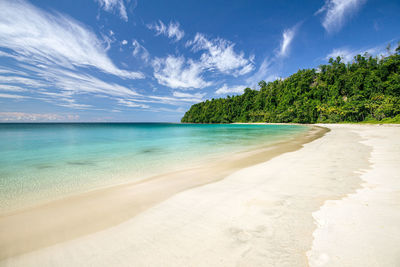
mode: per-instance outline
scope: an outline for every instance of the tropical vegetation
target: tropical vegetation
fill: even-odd
[[[191,106],[182,118],[182,122],[199,123],[221,123],[244,122],[314,123],[361,122],[383,122],[400,123],[400,43],[394,52],[387,56],[375,57],[367,54],[355,56],[352,62],[344,63],[341,57],[329,58],[329,64],[322,65],[317,69],[303,69],[284,79],[280,79],[270,82],[260,81],[258,90],[246,88],[242,95],[230,96],[223,98],[208,100]]]

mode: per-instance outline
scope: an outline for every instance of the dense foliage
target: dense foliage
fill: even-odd
[[[301,70],[287,78],[267,83],[263,81],[259,82],[260,89],[255,91],[247,87],[242,95],[210,100],[193,105],[182,118],[182,122],[207,123],[256,122],[294,122],[301,123],[334,122],[387,121],[400,121],[400,44],[394,54],[378,59],[367,54],[355,56],[353,61],[347,64],[343,63],[341,58],[330,59],[328,65],[321,65],[318,70],[314,69],[307,69]]]

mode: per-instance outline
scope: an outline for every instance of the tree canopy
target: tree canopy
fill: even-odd
[[[302,123],[383,121],[391,118],[400,122],[400,44],[394,54],[379,58],[367,54],[355,56],[352,62],[345,64],[340,57],[330,59],[328,65],[322,65],[317,69],[304,69],[284,79],[280,79],[267,83],[263,81],[259,82],[259,90],[245,88],[243,95],[231,96],[223,98],[208,100],[194,105],[186,112],[181,121],[193,123],[221,123],[244,122],[287,122]]]

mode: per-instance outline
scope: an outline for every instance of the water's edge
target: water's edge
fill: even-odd
[[[262,125],[187,125],[154,123],[140,124],[105,124],[30,124],[0,125],[0,215],[12,211],[30,207],[93,190],[139,181],[161,174],[169,173],[180,170],[203,166],[205,161],[228,157],[233,153],[252,150],[261,146],[267,146],[291,138],[301,132],[307,131],[308,127],[302,126]]]
[[[80,236],[90,234],[123,222],[179,192],[195,187],[218,181],[240,169],[264,162],[283,153],[290,152],[300,149],[303,145],[323,136],[329,129],[317,126],[310,126],[308,131],[288,141],[278,143],[272,146],[234,154],[229,158],[224,158],[210,163],[206,166],[199,167],[156,176],[145,180],[92,191],[19,211],[10,213],[0,216],[0,229],[7,229],[0,238],[0,259],[3,259],[76,238]]]

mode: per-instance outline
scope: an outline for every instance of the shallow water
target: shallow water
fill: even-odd
[[[34,124],[0,124],[0,211],[7,211],[76,193],[110,185],[135,181],[157,174],[191,166],[205,160],[223,156],[224,154],[246,150],[262,145],[272,144],[307,130],[307,126],[289,125],[239,125],[179,124],[157,123],[104,123],[54,124],[36,123]]]

